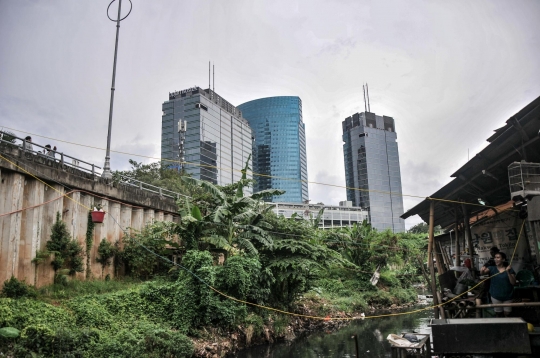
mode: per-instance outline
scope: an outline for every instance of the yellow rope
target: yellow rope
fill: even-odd
[[[484,282],[501,273],[500,271],[499,273],[483,280],[468,290],[460,294],[445,302],[415,310],[410,311],[385,314],[361,317],[331,317],[313,316],[289,312],[270,307],[264,306],[238,299],[221,292],[213,287],[207,284],[213,291],[226,298],[237,302],[256,307],[292,316],[301,317],[311,319],[324,320],[328,321],[333,320],[346,320],[369,319],[406,315],[421,312],[426,310],[438,308],[455,300],[471,291]],[[0,158],[1,158],[23,171],[32,177],[65,196],[74,202],[89,210],[92,209],[72,198],[45,182],[26,170],[1,155]],[[510,263],[512,263],[523,229],[525,222],[524,220],[512,256]],[[436,200],[431,198],[427,199]]]

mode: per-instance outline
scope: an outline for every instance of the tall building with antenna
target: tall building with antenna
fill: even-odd
[[[169,93],[169,99],[162,104],[161,158],[165,163],[169,163],[173,168],[179,168],[180,157],[185,157],[184,171],[193,177],[219,185],[227,185],[237,181],[243,176],[241,172],[252,152],[252,130],[247,120],[243,118],[240,110],[221,97],[210,88],[206,89],[195,87]],[[252,158],[248,165],[252,168]]]
[[[404,220],[399,217],[404,213],[403,205],[401,181],[398,146],[394,118],[387,116],[380,116],[369,111],[369,100],[365,94],[365,111],[346,118],[342,123],[344,160],[347,191],[347,200],[353,202],[353,206],[361,207],[368,210],[371,225],[378,230],[384,230],[389,229],[394,232],[405,232]]]

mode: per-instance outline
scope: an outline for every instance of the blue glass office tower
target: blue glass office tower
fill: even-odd
[[[342,122],[344,159],[347,190],[347,200],[352,201],[354,206],[362,207],[368,209],[371,225],[378,230],[390,229],[394,232],[405,232],[404,220],[399,217],[404,213],[403,206],[397,135],[395,131],[395,125],[393,117],[379,116],[371,112],[355,113]]]
[[[219,185],[227,185],[238,181],[243,176],[241,172],[251,154],[252,144],[252,131],[248,123],[239,110],[212,90],[194,87],[185,90],[169,93],[169,100],[162,104],[163,113],[162,118],[161,159],[173,167],[178,165],[181,147],[178,131],[178,124],[179,120],[187,122],[187,127],[183,149],[186,163],[185,171],[193,177]],[[250,158],[249,166],[253,166]],[[248,194],[252,191],[246,190]]]
[[[255,183],[254,192],[272,188],[285,190],[286,194],[266,200],[271,201],[301,203],[309,199],[308,188],[305,129],[302,114],[302,103],[300,98],[295,96],[280,96],[259,99],[247,102],[238,106],[243,116],[249,123],[254,135],[253,150],[253,168]]]

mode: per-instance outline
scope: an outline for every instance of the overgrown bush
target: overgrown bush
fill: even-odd
[[[261,265],[257,257],[251,257],[243,256],[233,256],[226,260],[223,266],[218,266],[216,270],[216,284],[219,289],[238,299],[247,300],[258,303],[263,303],[268,296],[269,292],[269,286],[262,282]]]
[[[174,223],[166,222],[159,222],[146,226],[142,231],[131,236],[125,236],[123,239],[124,247],[123,251],[118,253],[122,261],[126,267],[126,272],[130,275],[137,278],[148,279],[160,274],[165,276],[169,271],[172,265],[161,257],[168,258],[172,253],[172,249],[180,247],[178,239],[174,233]]]
[[[24,280],[20,281],[12,275],[11,278],[5,281],[1,292],[1,296],[9,298],[34,297],[36,297],[36,291],[34,287],[26,284]]]

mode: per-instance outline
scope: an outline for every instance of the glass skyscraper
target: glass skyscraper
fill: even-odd
[[[302,103],[300,98],[295,96],[279,96],[259,99],[247,102],[238,106],[249,123],[254,133],[253,152],[253,168],[255,183],[254,192],[272,188],[287,191],[283,195],[267,199],[267,201],[274,201],[294,203],[301,203],[309,199],[308,186],[305,129],[302,114]]]
[[[194,87],[185,90],[169,93],[169,100],[163,103],[161,147],[161,157],[164,162],[170,161],[172,167],[178,167],[178,162],[180,158],[180,140],[178,130],[178,124],[180,120],[187,121],[187,128],[183,149],[186,164],[184,170],[195,178],[207,181],[219,185],[226,185],[238,181],[242,175],[241,171],[252,151],[252,130],[238,109],[211,90]],[[251,158],[249,166],[253,167]]]
[[[394,232],[405,232],[404,220],[399,217],[404,213],[403,204],[398,147],[394,119],[386,116],[379,116],[370,112],[361,112],[347,118],[342,122],[344,159],[347,190],[347,200],[352,201],[353,205],[368,209],[371,225],[378,230],[390,229]]]

